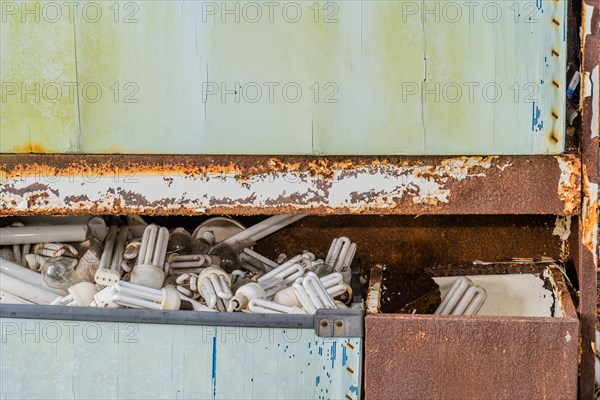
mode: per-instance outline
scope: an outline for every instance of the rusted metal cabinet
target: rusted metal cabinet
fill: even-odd
[[[531,296],[523,294],[520,287],[528,275],[488,275],[487,279],[499,287],[506,281],[508,296],[504,297],[487,285],[488,297],[486,304],[477,316],[382,314],[371,314],[366,317],[366,336],[365,389],[369,398],[443,399],[456,398],[480,399],[541,398],[564,399],[577,398],[577,362],[579,347],[575,334],[579,332],[580,324],[568,290],[561,273],[556,270],[551,286],[556,297],[549,313],[533,305],[552,297],[544,288],[538,295],[534,286],[527,282],[526,290]],[[487,283],[484,275],[478,274],[477,278]],[[496,302],[492,309],[486,307],[488,302]],[[510,274],[512,267],[501,272]],[[539,279],[533,274],[531,281]],[[449,276],[443,280],[453,281]],[[520,307],[528,303],[527,309]]]

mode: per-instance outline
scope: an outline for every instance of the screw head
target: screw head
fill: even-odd
[[[320,325],[322,328],[327,329],[329,325],[328,321],[326,320],[321,320]]]
[[[343,326],[343,322],[338,320],[338,321],[335,322],[336,327],[341,328]]]

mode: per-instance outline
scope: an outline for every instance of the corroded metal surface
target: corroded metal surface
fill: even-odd
[[[567,316],[569,318],[577,318],[576,310],[570,296],[571,296],[565,277],[561,270],[557,265],[552,265],[549,269],[551,276],[551,283],[553,287],[554,292],[558,299],[558,303],[563,316]]]
[[[540,258],[544,256],[556,259],[560,256],[561,241],[553,232],[556,217],[543,215],[529,216],[507,215],[436,216],[424,215],[417,218],[409,215],[393,215],[382,217],[374,215],[346,215],[342,216],[309,216],[260,241],[255,248],[258,252],[273,259],[282,253],[292,256],[310,248],[318,256],[325,256],[333,239],[345,235],[358,245],[356,256],[360,258],[362,267],[365,272],[378,264],[385,266],[388,273],[404,275],[421,273],[423,269],[437,263],[458,263],[470,260],[502,260],[514,257]],[[242,220],[248,226],[254,222]]]
[[[366,311],[368,314],[379,313],[380,314],[382,281],[383,267],[379,265],[375,265],[371,270],[368,284],[366,306]]]
[[[499,157],[405,157],[389,158],[217,156],[148,156],[2,155],[0,162],[0,215],[61,214],[132,214],[167,215],[224,214],[267,214],[290,213],[327,214],[365,213],[382,214],[421,214],[428,213],[451,214],[576,214],[580,207],[580,160],[576,155],[551,156]]]
[[[378,314],[366,316],[365,361],[365,391],[367,399],[561,399],[575,399],[577,391],[577,360],[579,323],[574,315],[564,318],[507,317],[414,315],[393,315]]]
[[[595,356],[592,347],[595,337],[597,298],[598,245],[597,241],[598,217],[598,159],[600,108],[600,4],[600,0],[585,0],[582,4],[582,77],[581,81],[582,103],[580,139],[580,146],[582,154],[582,210],[578,220],[576,237],[578,250],[574,258],[577,269],[580,296],[578,309],[581,325],[580,371],[579,394],[581,399],[594,399],[594,378]]]

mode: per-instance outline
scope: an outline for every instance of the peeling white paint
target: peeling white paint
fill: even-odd
[[[499,170],[503,171],[507,168],[513,165],[511,164],[513,163],[506,162],[506,163],[502,165],[498,165],[496,166]]]
[[[449,202],[450,191],[446,186],[452,180],[464,180],[470,177],[484,176],[484,169],[491,168],[493,158],[471,157],[445,160],[437,166],[409,166],[387,165],[355,167],[352,171],[338,170],[331,179],[311,175],[307,172],[277,172],[254,175],[243,180],[232,173],[197,175],[174,174],[167,176],[134,174],[126,177],[104,176],[71,176],[53,177],[29,176],[13,178],[6,181],[0,194],[0,203],[19,211],[32,211],[46,209],[96,207],[110,209],[116,204],[123,206],[160,207],[167,209],[186,209],[201,213],[211,207],[233,205],[248,205],[256,207],[273,207],[279,204],[296,205],[306,208],[321,206],[336,208],[346,207],[356,211],[369,207],[388,209],[395,208],[404,198],[409,198],[415,204],[437,204]],[[144,200],[148,202],[148,206],[143,205]]]
[[[566,160],[560,157],[555,157],[558,163],[561,172],[560,174],[557,191],[561,200],[563,200],[565,204],[565,211],[572,212],[577,202],[576,195],[578,194],[579,190],[571,180],[576,167],[570,160]]]
[[[561,245],[560,260],[563,261],[565,260],[567,255],[566,252],[566,245],[568,240],[571,233],[571,216],[564,216],[566,217],[557,216],[555,224],[555,227],[553,231],[553,235],[558,236],[561,241]]]
[[[381,287],[380,283],[374,283],[371,287],[368,293],[367,298],[367,302],[366,306],[367,308],[367,312],[372,313],[378,313],[380,305],[380,292]]]
[[[594,10],[593,6],[589,5],[584,2],[583,5],[584,6],[583,15],[585,15],[585,20],[584,20],[582,25],[583,29],[583,38],[584,38],[591,34],[592,18]]]
[[[591,137],[593,138],[599,135],[599,97],[599,93],[600,88],[599,81],[599,67],[597,64],[589,76],[591,83],[590,85],[586,85],[586,97],[587,97],[588,87],[592,88],[592,109],[591,132]]]

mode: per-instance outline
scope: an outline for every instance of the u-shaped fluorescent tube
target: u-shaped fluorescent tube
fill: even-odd
[[[128,226],[122,226],[119,228],[118,224],[112,224],[109,229],[108,233],[105,240],[105,245],[101,257],[99,267],[95,274],[95,282],[102,287],[109,286],[119,281],[120,277],[120,268],[123,261],[123,256],[129,233],[129,229]]]
[[[350,283],[352,275],[350,268],[353,259],[356,252],[357,247],[356,243],[352,243],[350,239],[343,236],[333,240],[326,258],[325,260],[325,264],[332,266],[335,271],[342,273],[344,282],[346,283]]]
[[[169,236],[168,228],[160,227],[154,224],[146,226],[143,234],[136,264],[131,273],[131,282],[141,285],[156,289],[161,288],[165,278],[165,260]]]
[[[304,272],[304,267],[300,262],[302,259],[302,255],[297,255],[274,269],[258,278],[259,283],[263,282],[271,278],[279,277],[284,279],[289,283],[294,281],[297,278],[302,276]],[[294,278],[290,280],[287,278],[294,276]],[[303,271],[300,274],[300,269]]]
[[[298,307],[291,307],[287,306],[271,301],[260,298],[254,298],[249,301],[248,306],[249,311],[253,313],[276,314],[305,314],[304,310]]]
[[[112,297],[112,302],[123,306],[135,308],[146,308],[160,310],[179,310],[181,303],[180,293],[174,288],[164,288],[159,290],[135,284],[128,282],[120,281],[111,287]]]
[[[469,279],[465,277],[459,277],[454,283],[443,299],[435,314],[442,315],[476,315],[483,305],[487,297],[486,291],[482,288],[476,285]]]
[[[217,267],[208,267],[201,272],[198,278],[198,286],[200,293],[205,300],[209,308],[213,308],[216,306],[218,297],[224,300],[230,299],[233,295],[231,291],[231,280],[225,271]]]

